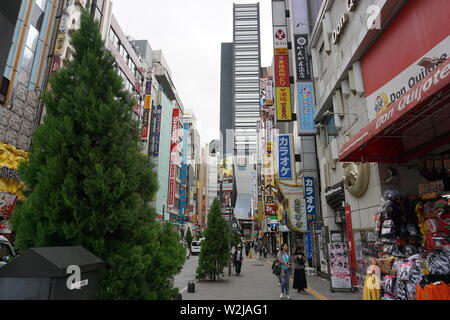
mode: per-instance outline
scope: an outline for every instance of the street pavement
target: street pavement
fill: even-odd
[[[263,260],[246,258],[243,262],[242,271],[240,276],[232,275],[228,278],[228,268],[224,268],[225,276],[218,281],[210,281],[208,280],[196,281],[194,294],[187,291],[188,281],[195,281],[195,272],[198,262],[198,256],[191,256],[187,261],[180,274],[175,277],[174,281],[175,287],[179,288],[182,295],[182,300],[278,300],[281,292],[277,279],[272,273],[271,266],[274,258]],[[306,294],[301,294],[292,288],[292,279],[290,283],[290,297],[294,300],[362,300],[362,293],[340,292],[331,293],[329,287],[329,281],[316,276],[307,276],[308,288]]]

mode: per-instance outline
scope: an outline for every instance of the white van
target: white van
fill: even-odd
[[[191,244],[191,254],[193,255],[200,254],[201,248],[201,241],[192,241]]]

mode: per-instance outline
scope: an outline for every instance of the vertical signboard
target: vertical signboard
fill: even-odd
[[[275,56],[280,55],[278,56],[284,55],[288,55],[288,44],[286,26],[276,26],[274,27],[273,28],[274,38],[274,42]]]
[[[265,90],[266,98],[266,106],[271,106],[274,104],[273,93],[273,82],[272,77],[269,77],[269,78],[266,83],[266,92]]]
[[[344,208],[345,211],[346,223],[347,238],[348,242],[349,253],[351,272],[351,281],[353,286],[357,286],[358,282],[357,283],[356,267],[357,269],[356,263],[355,244],[353,231],[352,224],[352,220],[351,209],[350,205],[346,204]]]
[[[316,202],[314,182],[314,177],[304,177],[304,184],[305,202],[306,206],[307,224],[306,254],[307,259],[312,259],[312,241],[311,237],[312,229],[312,222],[316,220]]]
[[[276,96],[277,104],[276,102],[277,116],[277,121],[280,122],[288,121],[292,121],[292,115],[291,100],[290,87],[277,87],[276,90]]]
[[[158,155],[159,157],[159,150],[160,136],[161,126],[162,106],[158,105],[155,111],[154,116],[154,124],[155,126],[153,138],[153,156],[157,157]]]
[[[180,224],[183,224],[185,220],[186,209],[187,205],[187,194],[186,190],[187,186],[187,161],[188,157],[189,137],[189,123],[185,122],[183,124],[183,146],[182,150],[183,154],[182,157],[181,178],[180,201],[179,216],[179,220]]]
[[[272,121],[270,120],[266,120],[266,151],[267,153],[271,153],[272,151]]]
[[[315,109],[313,89],[313,85],[312,82],[304,82],[300,83],[297,83],[298,105],[298,110],[297,112],[299,116],[298,122],[299,130],[299,134],[316,134],[315,123],[314,124]]]
[[[292,9],[293,28],[294,34],[309,34],[308,11],[307,0],[292,0]]]
[[[264,210],[266,216],[271,216],[275,215],[276,211],[276,191],[274,175],[273,163],[273,159],[272,154],[267,153],[265,156],[264,169],[264,200],[265,206]]]
[[[300,35],[295,35],[294,37],[295,45],[296,65],[297,81],[312,81],[311,74],[311,63],[310,58],[307,51],[308,45],[308,34],[302,34]]]
[[[274,57],[275,67],[275,85],[278,87],[289,87],[290,85],[289,72],[289,60],[287,55],[283,55],[285,56],[276,56]]]
[[[175,201],[176,177],[176,170],[177,164],[176,164],[178,153],[177,147],[178,139],[178,134],[179,112],[180,108],[174,108],[172,114],[172,133],[170,155],[169,181],[169,188],[168,205],[174,207]]]
[[[293,154],[293,150],[292,135],[279,135],[277,139],[278,155],[278,176],[280,180],[293,180],[295,177],[295,172]]]
[[[331,287],[338,289],[351,289],[352,287],[351,279],[348,260],[348,249],[347,245],[343,242],[333,242],[333,239],[329,246],[329,256],[331,276]]]

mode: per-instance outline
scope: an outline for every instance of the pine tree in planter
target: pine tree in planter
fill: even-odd
[[[193,241],[193,237],[190,229],[189,226],[186,232],[186,240],[188,247],[189,251],[191,247],[191,242]]]
[[[179,235],[169,226],[156,222],[154,212],[145,205],[158,190],[157,178],[147,157],[138,154],[138,124],[132,118],[132,107],[134,103],[123,87],[121,78],[117,75],[112,55],[104,48],[97,24],[88,13],[82,13],[81,28],[72,35],[72,44],[75,50],[74,59],[50,78],[51,89],[44,97],[47,113],[43,124],[37,129],[28,161],[20,165],[20,174],[27,187],[26,200],[18,206],[14,213],[12,222],[17,235],[16,246],[22,250],[33,247],[82,245],[105,262],[99,287],[98,299],[170,299],[173,294],[170,278],[181,270],[185,258],[183,249],[179,242]]]
[[[204,232],[204,240],[202,241],[201,250],[199,258],[199,264],[197,270],[197,278],[202,279],[208,277],[212,280],[216,280],[223,272],[224,267],[227,266],[230,253],[229,250],[229,231],[227,223],[221,212],[219,200],[215,199],[208,214],[208,220],[207,227]]]

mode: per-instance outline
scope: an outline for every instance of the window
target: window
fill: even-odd
[[[47,0],[36,0],[36,5],[43,11],[45,11],[45,8]]]

